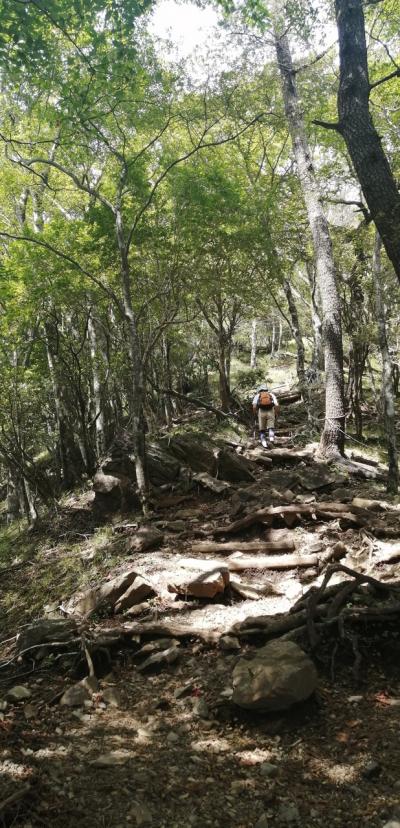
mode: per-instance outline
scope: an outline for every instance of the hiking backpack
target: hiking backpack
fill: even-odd
[[[264,410],[270,409],[274,407],[274,402],[271,394],[267,390],[262,390],[259,394],[258,407]]]

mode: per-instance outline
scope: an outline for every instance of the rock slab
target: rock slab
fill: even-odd
[[[229,584],[229,571],[227,567],[220,567],[220,568],[198,573],[194,578],[190,579],[185,578],[168,584],[168,590],[170,592],[182,595],[187,595],[198,598],[213,599],[216,595],[224,593],[225,589]]]
[[[317,685],[317,672],[313,663],[295,642],[276,640],[269,643],[257,651],[251,659],[243,658],[239,660],[233,671],[233,690],[232,701],[237,705],[245,709],[271,712],[289,709],[292,705],[305,700],[313,693]]]

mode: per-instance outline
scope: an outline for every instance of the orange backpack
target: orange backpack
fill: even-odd
[[[268,391],[264,390],[259,393],[258,407],[262,409],[270,409],[274,407],[274,402],[271,394]]]

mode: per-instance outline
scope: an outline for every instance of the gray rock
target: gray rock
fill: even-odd
[[[273,764],[268,762],[263,762],[259,767],[259,771],[262,776],[266,777],[273,778],[277,776],[279,772],[279,770],[277,766]]]
[[[109,706],[117,708],[121,707],[121,698],[119,692],[114,687],[110,687],[103,690],[103,699]]]
[[[80,685],[90,694],[97,693],[99,690],[99,683],[97,677],[93,675],[91,676],[87,676],[81,680]]]
[[[378,762],[374,760],[371,760],[362,771],[362,776],[366,779],[373,779],[377,777],[381,773],[382,769],[382,765]]]
[[[382,828],[400,828],[400,820],[396,819],[391,819],[382,826]]]
[[[260,816],[260,817],[255,824],[254,828],[269,828],[270,823],[269,822],[266,814],[265,813]]]
[[[135,552],[143,552],[149,549],[159,547],[162,543],[164,539],[164,536],[162,532],[153,526],[144,526],[139,527],[135,534],[129,537],[127,541],[126,551],[130,553]]]
[[[89,699],[89,693],[87,689],[81,684],[76,684],[67,689],[63,694],[60,700],[60,705],[64,706],[73,707],[78,707],[83,706],[84,702]]]
[[[299,823],[300,818],[300,814],[296,804],[292,802],[282,802],[279,807],[277,816],[279,821],[285,824],[290,825],[294,825]]]
[[[175,731],[171,731],[167,736],[166,741],[171,744],[175,744],[179,742],[180,741],[180,737]]]
[[[137,576],[133,582],[118,600],[113,610],[117,613],[141,603],[145,600],[156,595],[156,592],[148,581],[140,576]]]
[[[174,699],[178,700],[186,696],[191,694],[192,691],[195,686],[195,681],[192,679],[182,686],[178,688],[174,691]]]
[[[72,597],[69,603],[68,607],[71,611],[87,617],[95,611],[103,607],[107,607],[111,608],[128,589],[135,580],[137,576],[136,571],[131,568],[118,576],[102,583],[84,592]]]
[[[8,705],[7,701],[3,700],[1,700],[0,703],[0,712],[2,712],[6,711]]]
[[[178,647],[172,646],[166,650],[154,653],[145,660],[141,665],[136,668],[140,671],[145,671],[159,667],[164,665],[168,665],[173,663],[179,658],[180,652]]]
[[[195,698],[193,702],[193,714],[202,719],[209,719],[210,715],[210,711],[208,705],[205,700],[206,699],[200,698]]]
[[[136,801],[131,807],[129,813],[131,817],[135,820],[137,826],[147,825],[151,824],[152,820],[152,815],[146,804],[142,802]]]
[[[16,702],[23,701],[31,697],[32,694],[28,687],[16,685],[10,689],[7,693],[7,699],[12,702]]]
[[[118,749],[101,755],[91,762],[91,764],[97,767],[110,767],[114,766],[123,765],[133,757],[133,754],[129,751],[122,749]]]
[[[286,710],[294,704],[305,700],[313,693],[317,685],[317,672],[313,663],[303,651],[293,641],[275,640],[256,651],[252,659],[241,658],[233,669],[233,692],[232,701],[237,705],[246,709],[254,710],[273,711]]]
[[[17,637],[17,645],[19,652],[38,645],[60,641],[65,641],[73,637],[77,631],[76,622],[70,619],[58,618],[59,619],[47,618],[41,618],[26,627]]]
[[[240,643],[237,637],[229,635],[223,635],[219,640],[219,646],[221,650],[228,651],[236,651],[241,649]]]

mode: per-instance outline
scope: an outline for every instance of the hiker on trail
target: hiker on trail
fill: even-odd
[[[264,448],[268,448],[269,444],[273,444],[275,439],[275,419],[279,412],[279,404],[275,395],[269,391],[266,384],[261,384],[257,390],[252,402],[254,415],[258,417],[258,422],[260,441]],[[266,428],[268,431],[268,441],[265,435]]]

